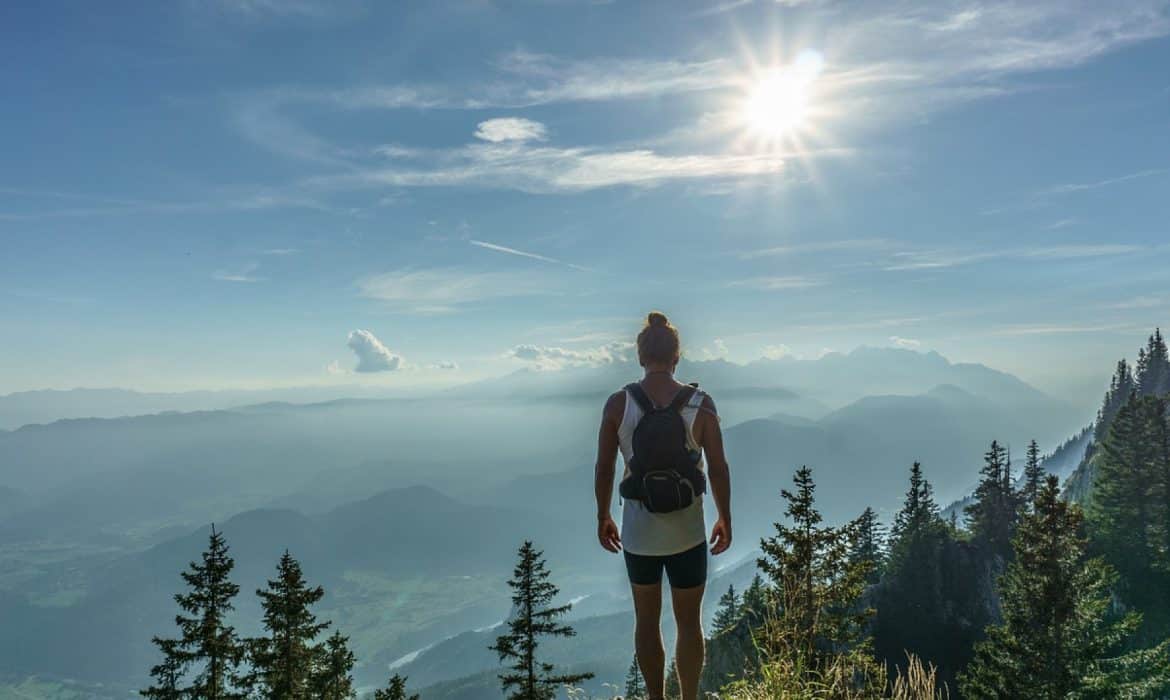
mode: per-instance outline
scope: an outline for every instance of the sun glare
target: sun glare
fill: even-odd
[[[769,68],[761,72],[749,88],[741,108],[741,120],[746,129],[761,139],[768,141],[779,140],[807,126],[813,87],[823,65],[820,55],[813,52],[802,53],[791,65]]]

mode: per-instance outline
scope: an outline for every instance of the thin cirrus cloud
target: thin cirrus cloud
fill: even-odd
[[[370,330],[358,329],[349,333],[347,340],[347,345],[353,352],[357,358],[357,363],[353,371],[359,373],[395,372],[404,366],[403,358],[390,350]]]
[[[729,282],[726,286],[730,288],[743,288],[761,291],[778,291],[802,289],[820,286],[823,282],[812,278],[800,276],[757,276]]]
[[[420,314],[438,314],[451,313],[472,304],[497,299],[549,294],[553,293],[552,282],[547,276],[530,272],[502,272],[474,271],[453,267],[420,269],[406,268],[358,279],[357,286],[361,296],[381,302],[392,310]]]
[[[562,147],[539,145],[520,140],[472,143],[459,148],[423,150],[396,146],[377,150],[389,161],[388,165],[311,178],[307,185],[325,189],[474,187],[484,189],[509,189],[535,194],[572,193],[617,186],[652,188],[667,182],[706,179],[733,179],[780,174],[784,169],[785,159],[771,153],[668,155],[648,149],[616,150],[588,147]]]
[[[1037,248],[974,252],[968,251],[905,251],[893,254],[891,261],[881,269],[888,271],[906,271],[942,269],[982,263],[999,260],[1069,260],[1102,258],[1128,255],[1148,250],[1147,246],[1132,244],[1072,244]]]
[[[558,259],[505,246],[475,239],[467,241],[474,246],[493,251],[506,254],[535,260],[552,264],[563,265],[577,270],[586,271],[591,271],[590,268],[562,261]]]
[[[236,270],[217,270],[212,275],[213,280],[237,283],[254,283],[263,281],[266,279],[253,274],[259,267],[257,264],[253,263],[244,266]]]

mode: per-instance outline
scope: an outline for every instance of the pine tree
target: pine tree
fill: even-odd
[[[279,700],[307,700],[311,695],[313,684],[313,667],[321,652],[314,642],[317,636],[331,624],[327,622],[318,623],[310,608],[324,596],[323,587],[309,587],[304,578],[299,562],[286,550],[277,564],[277,579],[269,580],[267,589],[256,590],[264,609],[263,624],[268,636],[251,640],[253,666],[259,691],[263,697]]]
[[[646,700],[646,690],[636,658],[631,663],[628,669],[625,684],[623,700]]]
[[[915,461],[911,468],[909,484],[902,507],[896,515],[889,536],[889,567],[903,570],[923,555],[921,544],[926,541],[932,546],[940,534],[943,526],[938,505],[934,500],[932,486],[924,476],[921,463]]]
[[[240,664],[244,655],[244,649],[233,627],[227,623],[227,617],[234,609],[233,600],[240,588],[229,579],[234,563],[224,536],[212,525],[208,547],[203,553],[200,562],[190,562],[188,570],[180,574],[190,590],[174,597],[181,610],[175,619],[180,632],[180,639],[158,645],[167,657],[163,664],[183,669],[191,683],[180,688],[181,696],[208,700],[234,700],[246,696],[238,688]]]
[[[875,511],[868,506],[859,517],[849,525],[849,544],[848,559],[851,564],[863,564],[869,567],[870,572],[866,579],[867,584],[877,583],[885,564],[885,554],[884,545],[885,533]]]
[[[507,623],[508,633],[500,636],[490,648],[497,653],[501,662],[512,661],[508,672],[500,675],[501,687],[510,700],[553,700],[560,686],[577,683],[594,677],[591,673],[557,674],[552,664],[538,661],[537,652],[540,637],[570,637],[576,635],[572,627],[558,621],[571,610],[571,604],[554,607],[548,606],[560,591],[549,580],[550,574],[546,569],[542,552],[535,549],[530,541],[525,541],[519,551],[519,560],[508,583],[513,592],[512,599],[515,613]]]
[[[1161,629],[1170,610],[1170,543],[1170,431],[1167,426],[1168,406],[1166,399],[1152,396],[1139,397],[1135,395],[1117,414],[1095,457],[1096,472],[1088,512],[1089,528],[1095,550],[1120,572],[1122,598],[1143,611],[1156,631]]]
[[[1098,414],[1094,430],[1094,443],[1099,443],[1106,437],[1110,425],[1117,413],[1128,401],[1130,397],[1137,389],[1135,378],[1126,360],[1122,359],[1118,363]]]
[[[187,663],[177,640],[155,637],[152,641],[163,654],[163,660],[151,669],[151,674],[155,684],[138,692],[141,696],[155,700],[183,700],[184,694],[180,688]]]
[[[679,700],[681,696],[681,688],[677,668],[676,660],[672,658],[668,667],[665,678],[664,695],[666,700]]]
[[[1160,329],[1156,329],[1155,333],[1149,337],[1146,348],[1140,351],[1137,371],[1135,379],[1139,395],[1163,397],[1170,393],[1170,355]]]
[[[1028,446],[1024,474],[1024,479],[1020,495],[1020,500],[1023,507],[1027,509],[1031,508],[1040,492],[1044,477],[1044,470],[1041,464],[1039,448],[1036,441],[1032,440]]]
[[[976,646],[976,657],[960,680],[964,698],[1035,698],[1041,700],[1082,696],[1090,684],[1107,685],[1120,692],[1121,686],[1101,682],[1120,668],[1132,673],[1136,657],[1114,658],[1110,655],[1136,628],[1139,616],[1132,613],[1118,620],[1108,620],[1111,606],[1110,591],[1117,574],[1100,559],[1087,559],[1080,508],[1061,500],[1057,477],[1049,476],[1041,489],[1033,512],[1026,514],[1013,541],[1015,557],[1000,582],[1003,622],[988,629],[988,638]],[[1122,692],[1092,697],[1138,697]],[[1157,674],[1151,669],[1145,678],[1158,683]]]
[[[390,678],[387,688],[375,690],[374,696],[374,700],[419,700],[419,695],[415,694],[407,695],[406,685],[407,679],[399,674],[395,674]]]
[[[867,642],[864,625],[873,612],[858,604],[871,568],[867,562],[850,563],[849,558],[849,528],[836,528],[822,525],[822,516],[815,506],[815,486],[810,468],[802,467],[794,476],[795,491],[782,490],[782,496],[787,503],[785,514],[791,525],[775,523],[775,535],[760,542],[763,555],[757,562],[760,570],[772,580],[778,599],[772,622],[764,643],[770,652],[803,661],[812,672],[841,652],[863,647]]]
[[[355,656],[348,646],[348,637],[336,632],[327,639],[319,653],[313,676],[313,690],[312,697],[316,700],[347,700],[356,697],[351,673],[356,661]]]
[[[740,599],[733,586],[729,585],[727,591],[720,597],[712,626],[715,634],[730,628],[738,621],[741,613],[740,608],[741,604]]]
[[[968,527],[975,541],[986,548],[990,553],[1006,561],[1012,555],[1011,542],[1018,513],[1018,497],[1012,484],[1010,459],[1005,448],[993,441],[989,450],[984,456],[985,464],[980,470],[981,480],[974,493],[975,502],[964,509],[968,519]]]

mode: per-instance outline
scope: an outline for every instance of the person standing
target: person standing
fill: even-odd
[[[679,333],[663,313],[651,312],[637,338],[637,353],[645,376],[607,398],[599,432],[595,480],[599,544],[608,551],[623,554],[632,590],[635,612],[635,652],[650,700],[664,699],[666,657],[661,634],[662,572],[666,572],[677,629],[675,659],[682,700],[696,700],[704,656],[701,610],[708,569],[708,554],[719,555],[732,545],[730,471],[724,452],[718,414],[713,399],[695,385],[681,384],[674,376],[681,354]],[[619,450],[625,465],[619,491],[622,497],[621,528],[615,522],[610,512]],[[718,517],[708,538],[705,529],[703,500],[709,482]]]

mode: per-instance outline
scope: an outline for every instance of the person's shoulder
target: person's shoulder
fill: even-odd
[[[625,408],[626,392],[624,388],[614,392],[607,398],[604,409],[605,416],[620,418]]]

